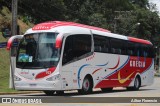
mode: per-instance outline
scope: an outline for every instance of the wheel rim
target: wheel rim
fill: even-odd
[[[88,79],[85,79],[83,83],[83,89],[86,91],[88,91],[90,86],[90,83]]]

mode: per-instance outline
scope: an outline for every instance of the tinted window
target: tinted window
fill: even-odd
[[[140,44],[139,50],[140,52],[140,56],[143,57],[148,57],[148,51],[147,53],[148,49],[147,51],[147,45],[143,44]]]
[[[140,56],[141,50],[140,52],[141,49],[139,44],[138,43],[128,42],[127,54],[129,55],[136,56]]]
[[[68,37],[67,36],[65,43],[63,57],[63,64],[64,64],[71,61],[75,59],[80,59],[85,57],[84,55],[90,52],[91,52],[91,35],[72,35]]]
[[[73,56],[73,37],[75,36],[68,36],[66,39],[64,48],[63,59],[62,64],[64,64],[72,60]]]
[[[147,48],[148,57],[154,58],[155,54],[153,47],[154,46],[148,45]]]
[[[117,39],[111,39],[111,52],[115,54],[124,54],[125,56],[126,52],[126,43],[127,45],[126,41]]]
[[[134,47],[135,49],[134,43],[130,42],[128,42],[127,54],[130,55],[134,55]]]
[[[143,44],[132,42],[128,42],[127,54],[130,55],[134,56],[147,57],[154,57],[154,51],[152,46],[150,45]]]
[[[94,35],[94,51],[97,52],[101,52],[108,53],[109,51],[109,38],[97,35]]]

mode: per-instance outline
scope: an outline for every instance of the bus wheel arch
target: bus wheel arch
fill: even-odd
[[[78,93],[82,94],[86,94],[91,93],[94,85],[93,79],[91,75],[89,74],[87,74],[84,78],[82,84],[82,88],[78,90]]]
[[[139,90],[139,89],[141,86],[141,76],[138,74],[137,74],[134,80],[134,85],[131,87],[127,87],[127,90],[133,90],[134,91]]]

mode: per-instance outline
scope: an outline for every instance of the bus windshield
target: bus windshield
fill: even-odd
[[[19,68],[30,68],[28,69],[37,68],[48,68],[57,65],[59,60],[59,50],[55,47],[56,37],[59,34],[55,33],[51,33],[45,32],[47,33],[38,33],[28,34],[24,35],[24,37],[20,42],[18,49],[16,63],[16,67]]]

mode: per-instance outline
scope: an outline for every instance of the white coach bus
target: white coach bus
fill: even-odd
[[[92,92],[93,88],[101,88],[103,92],[109,91],[113,89],[113,87],[125,87],[129,90],[137,90],[143,86],[150,85],[153,83],[154,75],[154,58],[153,47],[152,43],[146,40],[114,34],[107,30],[101,28],[80,24],[71,22],[54,21],[50,22],[41,23],[26,31],[25,35],[19,35],[11,37],[8,42],[7,49],[10,49],[15,38],[21,38],[17,51],[16,60],[14,72],[12,72],[14,75],[13,82],[15,90],[33,90],[44,91],[48,95],[52,95],[56,92],[58,94],[64,93],[65,90],[78,90],[79,93],[83,94],[87,94]]]

